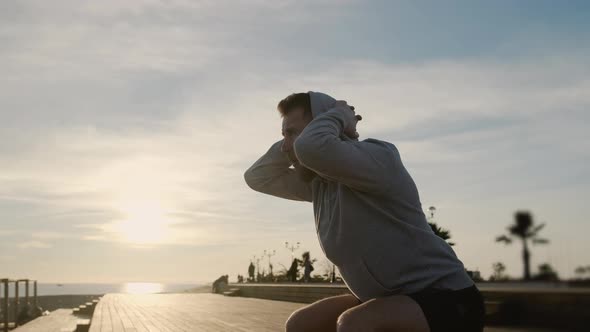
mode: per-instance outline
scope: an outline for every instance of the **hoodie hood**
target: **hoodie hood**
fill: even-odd
[[[325,112],[333,108],[337,100],[329,95],[319,92],[309,91],[308,93],[310,97],[310,101],[312,114],[312,118],[316,119],[315,118]],[[342,134],[341,138],[346,141],[359,141],[356,137],[354,139]]]
[[[312,117],[315,118],[319,115],[327,111],[332,108],[336,104],[336,99],[326,94],[319,92],[309,91],[308,93],[310,97],[311,105]]]

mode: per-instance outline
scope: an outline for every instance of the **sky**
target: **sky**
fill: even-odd
[[[296,256],[309,249],[318,273],[330,267],[317,241],[311,203],[283,200],[252,191],[244,182],[243,172],[281,137],[281,120],[275,105],[292,92],[323,91],[354,106],[363,119],[358,125],[359,139],[376,138],[395,144],[418,187],[424,209],[436,206],[435,222],[451,231],[455,251],[467,268],[489,276],[494,262],[502,261],[513,278],[523,275],[519,243],[506,246],[493,241],[512,223],[515,210],[531,211],[537,223],[547,223],[541,233],[551,244],[532,248],[532,270],[545,261],[553,265],[561,277],[573,277],[575,266],[590,265],[590,249],[587,201],[590,196],[590,135],[586,132],[590,117],[590,5],[585,1],[356,1],[352,0],[158,1],[23,1],[0,1],[0,277],[31,278],[46,282],[209,282],[223,274],[246,275],[249,262],[256,256],[262,269],[268,266],[268,251],[276,271],[289,264],[291,253],[284,244],[300,242]]]

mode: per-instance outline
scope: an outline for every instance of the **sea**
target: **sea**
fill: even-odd
[[[154,293],[177,293],[186,291],[192,289],[205,286],[205,284],[165,283],[139,282],[131,282],[127,283],[66,283],[62,284],[56,283],[38,283],[37,287],[37,292],[38,296],[51,295],[96,295],[110,293],[149,294]],[[25,282],[19,282],[19,295],[24,297],[25,291]],[[14,282],[9,285],[9,296],[13,296],[14,292]],[[33,294],[33,283],[29,283],[29,290],[31,297]],[[2,296],[4,290],[2,286]]]

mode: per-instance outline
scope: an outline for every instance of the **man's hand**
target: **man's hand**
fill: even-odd
[[[354,107],[347,104],[346,101],[340,100],[335,102],[334,108],[339,110],[346,116],[348,125],[344,130],[344,134],[349,137],[355,139],[359,137],[359,135],[356,129],[357,122],[363,119],[360,115],[356,115],[354,111]]]

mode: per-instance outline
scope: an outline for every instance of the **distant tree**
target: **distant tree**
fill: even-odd
[[[319,266],[320,266],[318,270],[320,271],[320,274],[324,280],[329,281],[332,273],[333,265],[328,259],[324,259],[320,261]]]
[[[590,272],[590,267],[578,266],[575,270],[575,274],[578,275],[579,280],[584,278],[586,273]]]
[[[451,237],[450,231],[442,228],[437,225],[437,224],[433,222],[428,223],[434,233],[442,239],[446,241],[450,246],[454,246],[456,244],[453,242],[448,241]]]
[[[275,269],[274,279],[278,282],[283,282],[288,281],[288,275],[287,277],[288,272],[287,268],[282,264],[281,263],[277,263],[279,266],[280,264],[280,269]]]
[[[434,220],[434,214],[436,210],[436,207],[432,206],[431,205],[428,209],[428,213],[427,217],[428,223],[433,232],[442,239],[446,241],[450,246],[454,246],[456,244],[452,242],[447,241],[451,238],[451,236],[450,231],[442,228],[437,225],[433,220]]]
[[[477,270],[469,270],[465,269],[466,272],[471,279],[475,282],[479,282],[483,281],[483,278],[481,276],[480,272]]]
[[[517,238],[521,240],[523,245],[522,255],[524,268],[524,280],[531,280],[530,269],[530,254],[528,242],[530,241],[534,244],[546,244],[549,242],[547,239],[539,238],[538,234],[545,225],[544,223],[539,225],[534,225],[533,219],[529,211],[517,211],[515,214],[515,223],[511,225],[507,228],[509,232],[508,235],[501,235],[496,238],[496,242],[503,242],[506,244],[512,244],[513,238]]]
[[[559,280],[557,272],[555,271],[551,265],[547,263],[543,263],[538,266],[539,271],[537,275],[535,275],[534,279],[537,280],[551,281],[555,281]]]
[[[490,281],[502,281],[507,279],[507,277],[504,273],[506,269],[505,265],[501,262],[496,262],[492,264],[493,272],[492,276],[490,276]]]

